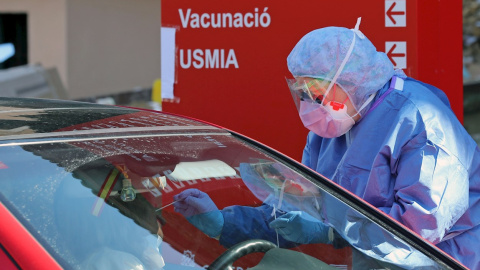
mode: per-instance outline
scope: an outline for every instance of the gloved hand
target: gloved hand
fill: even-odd
[[[277,218],[277,219],[269,223],[270,228],[274,229],[284,238],[289,241],[302,244],[317,243],[322,243],[331,244],[333,241],[333,229],[303,211],[291,211]]]
[[[188,189],[178,194],[173,197],[175,201],[174,206],[175,211],[181,214],[193,225],[206,234],[211,237],[216,237],[220,235],[224,224],[224,219],[222,214],[218,209],[215,204],[207,194],[197,189]]]

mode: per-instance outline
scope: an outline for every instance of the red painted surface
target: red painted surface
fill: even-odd
[[[398,10],[402,1],[375,0],[366,2],[353,0],[335,1],[321,0],[317,1],[297,0],[293,2],[284,0],[274,1],[261,0],[232,2],[217,0],[163,0],[161,4],[162,27],[176,27],[176,82],[173,93],[180,99],[179,103],[163,102],[163,110],[205,120],[239,132],[264,143],[300,161],[307,133],[299,118],[284,78],[290,76],[286,64],[286,58],[293,47],[302,36],[315,29],[328,26],[354,27],[358,17],[362,17],[361,30],[374,44],[379,51],[387,51],[386,42],[406,41],[406,67],[404,71],[410,76],[434,85],[445,91],[459,120],[463,121],[462,43],[462,1],[430,0],[410,0],[405,2],[406,27],[386,27],[386,20],[394,20],[398,24],[403,12]],[[202,14],[204,26],[212,14],[228,13],[245,15],[251,13],[254,17],[246,23],[255,22],[255,17],[268,13],[271,19],[269,27],[222,27],[218,28],[202,27]],[[208,49],[212,56],[215,51],[219,57],[218,68],[207,67],[204,60]],[[402,54],[397,47],[388,49],[392,61],[397,61]],[[236,65],[226,60],[230,51],[235,53]],[[189,49],[192,62],[189,66],[185,65]],[[196,50],[198,59],[203,59],[203,65],[198,61],[193,65]],[[198,14],[198,24],[192,24],[195,18],[191,14]],[[223,51],[224,61],[219,60]]]
[[[15,263],[11,257],[9,257],[9,253],[8,255],[3,249],[0,249],[0,266],[2,266],[2,269],[5,270],[18,270],[18,268],[15,264]]]
[[[7,209],[3,204],[0,204],[0,240],[2,245],[22,269],[62,269],[60,266],[50,255],[23,226]]]

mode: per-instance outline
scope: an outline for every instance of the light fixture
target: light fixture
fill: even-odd
[[[136,197],[136,193],[133,187],[130,179],[125,178],[125,179],[122,180],[122,188],[120,197],[122,201],[126,202],[133,201]]]

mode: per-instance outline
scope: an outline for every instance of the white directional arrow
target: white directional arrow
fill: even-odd
[[[405,0],[386,0],[385,3],[385,26],[388,27],[405,27],[406,25],[406,5]]]

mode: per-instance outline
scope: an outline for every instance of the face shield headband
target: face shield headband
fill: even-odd
[[[328,93],[331,89],[333,85],[335,85],[337,80],[339,76],[343,70],[351,55],[354,47],[355,46],[356,38],[357,34],[361,39],[366,38],[363,34],[359,29],[359,28],[361,21],[361,17],[357,19],[357,21],[356,25],[354,29],[352,29],[353,33],[353,38],[349,48],[346,55],[338,69],[336,73],[332,79],[326,91]]]
[[[295,79],[290,79],[286,78],[286,81],[297,109],[300,113],[301,102],[314,104],[314,105],[328,108],[329,113],[333,115],[333,118],[341,120],[348,118],[353,118],[360,114],[359,112],[363,110],[374,98],[376,94],[371,94],[357,112],[353,105],[353,110],[348,110],[349,107],[346,105],[346,101],[350,98],[346,92],[342,90],[337,90],[336,84],[333,86],[333,90],[327,93],[324,87],[327,83],[320,79],[301,78]],[[352,105],[354,104],[348,103]]]

